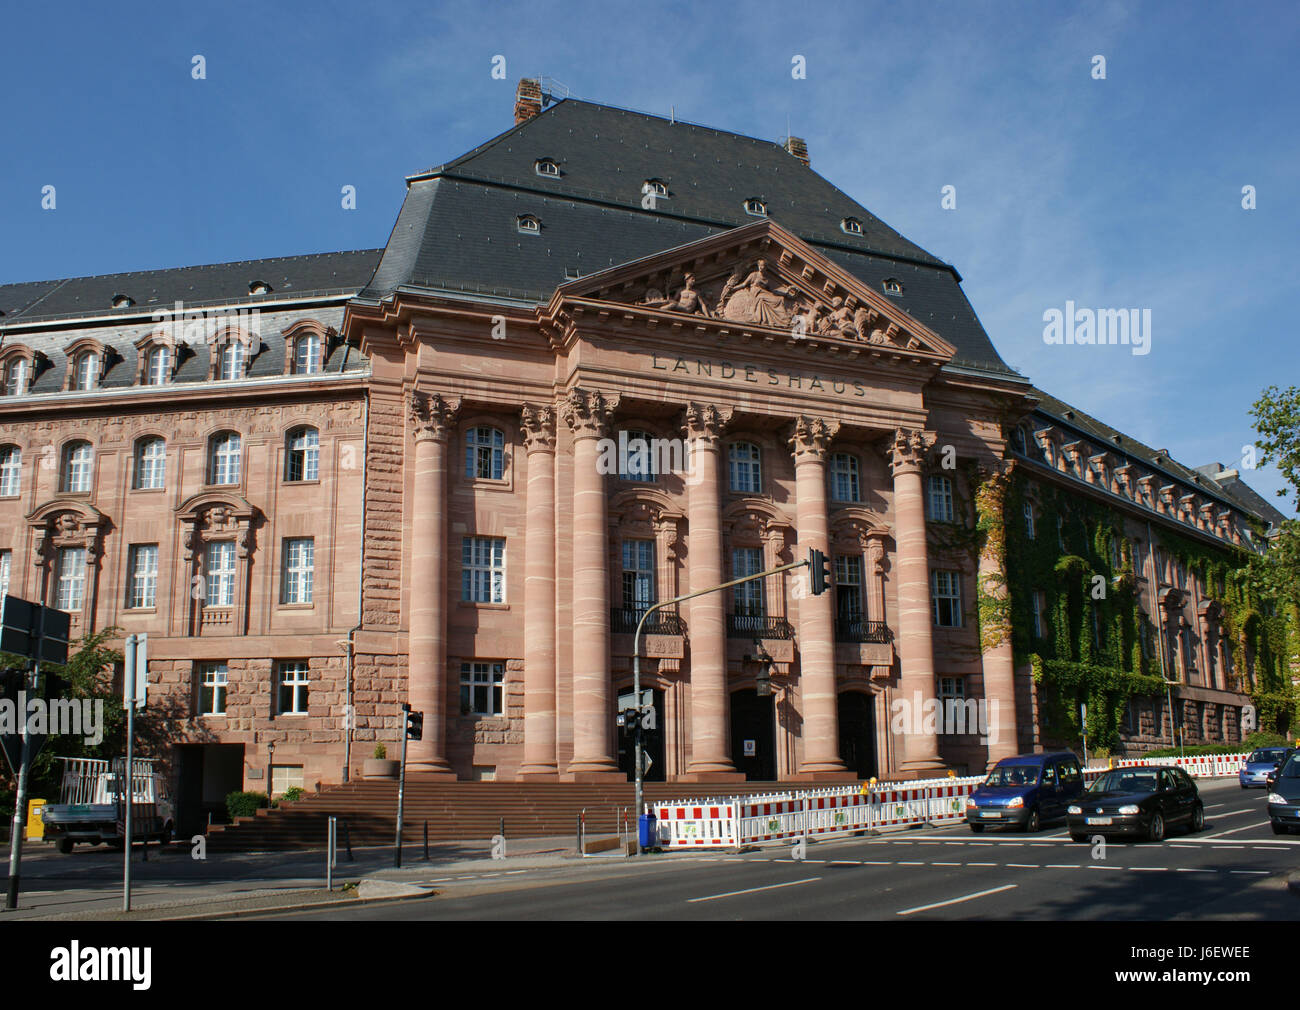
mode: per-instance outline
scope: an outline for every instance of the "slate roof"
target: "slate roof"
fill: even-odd
[[[1287,516],[1242,480],[1239,471],[1224,467],[1219,462],[1196,467],[1197,471],[1209,477],[1230,497],[1240,502],[1242,508],[1255,513],[1267,522],[1271,528],[1277,528],[1287,520]]]
[[[359,297],[372,303],[401,290],[480,295],[540,304],[567,280],[661,252],[760,219],[744,213],[744,200],[757,197],[766,203],[770,217],[878,291],[887,277],[903,282],[898,305],[957,347],[955,363],[1011,375],[962,292],[958,272],[900,235],[776,143],[637,112],[567,98],[455,160],[409,178],[406,198],[378,269]],[[670,193],[651,210],[642,209],[642,186],[649,178],[663,181]],[[552,159],[562,171],[558,178],[539,176],[535,166],[539,159]],[[520,233],[517,219],[531,214],[541,221],[540,234]],[[848,216],[862,222],[862,236],[844,234],[839,223]]]

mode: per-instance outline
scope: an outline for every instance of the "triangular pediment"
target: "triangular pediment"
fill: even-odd
[[[544,315],[553,338],[563,342],[563,332],[572,330],[574,320],[592,310],[601,315],[619,314],[631,322],[643,316],[648,325],[778,333],[787,339],[835,346],[847,345],[941,361],[951,358],[956,349],[893,302],[772,221],[768,220],[721,233],[572,281],[558,287]]]

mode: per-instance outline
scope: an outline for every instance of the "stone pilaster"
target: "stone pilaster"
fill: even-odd
[[[988,528],[979,556],[977,582],[980,592],[988,601],[979,614],[985,703],[988,709],[988,764],[990,768],[1000,760],[1018,753],[1018,749],[1012,630],[1009,608],[1009,589],[1006,578],[1005,499],[1009,468],[1000,463],[986,469],[984,481],[977,494],[977,505]]]
[[[555,558],[556,534],[555,489],[555,417],[553,407],[525,405],[521,412],[521,428],[525,439],[527,468],[525,585],[524,714],[524,756],[520,774],[531,779],[558,777],[556,729],[556,581]]]

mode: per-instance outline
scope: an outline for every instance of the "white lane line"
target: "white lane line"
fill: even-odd
[[[1233,874],[1254,875],[1269,875],[1270,871],[1258,870],[1232,870],[1228,872]]]
[[[1188,844],[1182,843],[1168,843],[1170,848],[1181,848],[1194,849],[1196,846]]]
[[[1045,868],[1066,869],[1076,869],[1083,868],[1080,864],[1047,864]]]
[[[1204,807],[1204,809],[1208,810],[1225,807],[1226,803],[1216,803]]]
[[[1205,836],[1206,839],[1214,839],[1245,830],[1261,827],[1270,824],[1269,820],[1260,823],[1250,824]]]
[[[863,865],[893,865],[892,861],[868,860],[862,860]]]
[[[960,866],[964,864],[957,862],[945,862],[935,861],[930,865],[937,866]]]
[[[901,910],[896,914],[903,916],[960,903],[1016,888],[1018,885],[1010,884],[999,887],[982,891],[943,901]]]
[[[1254,808],[1248,809],[1236,810],[1214,815],[1215,819],[1220,819],[1228,817],[1242,815],[1242,814],[1259,813],[1258,809]]]
[[[1126,867],[1098,865],[1093,865],[1086,867],[1093,870],[1105,870],[1122,871],[1126,870]]]
[[[912,866],[922,866],[927,865],[921,861],[899,861],[897,865]]]
[[[528,871],[525,869],[519,869],[511,871],[506,871],[504,875],[513,875],[525,873]]]
[[[1219,844],[1211,846],[1215,850],[1243,850],[1247,847],[1243,845]]]
[[[1128,867],[1132,871],[1164,872],[1168,871],[1168,867]]]
[[[1013,863],[1005,865],[1009,868],[1040,868],[1039,864],[1016,864]]]
[[[687,900],[687,903],[694,903],[715,900],[728,897],[753,893],[774,889],[804,884],[821,880],[821,876],[805,879],[735,891],[701,897]]]
[[[1215,873],[1219,872],[1217,869],[1181,867],[1177,867],[1177,872]]]
[[[972,867],[996,867],[998,864],[991,862],[972,862],[965,865]]]
[[[841,867],[862,865],[861,861],[853,860],[834,860],[836,861],[831,861],[826,865],[833,867]]]

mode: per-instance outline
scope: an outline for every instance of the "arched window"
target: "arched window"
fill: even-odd
[[[767,217],[767,206],[765,202],[756,198],[751,198],[744,201],[744,209],[746,213],[752,216],[763,217]]]
[[[319,476],[319,436],[316,428],[304,427],[290,431],[287,439],[285,480],[290,482],[307,481],[316,481]]]
[[[483,479],[500,480],[504,478],[504,433],[498,429],[486,426],[479,426],[469,429],[466,435],[466,477],[473,479]]]
[[[831,469],[831,484],[832,500],[843,502],[860,502],[860,470],[858,457],[847,453],[837,453],[833,455]]]
[[[159,346],[152,349],[148,354],[145,379],[146,385],[164,385],[170,380],[171,358],[171,349],[165,346]]]
[[[14,445],[0,446],[0,497],[16,496],[21,492],[21,469],[22,461],[20,448]]]
[[[559,166],[554,160],[547,158],[542,158],[535,161],[535,173],[541,176],[558,178],[561,174]]]
[[[12,396],[17,396],[25,394],[28,388],[28,362],[22,358],[18,358],[10,362],[5,373],[5,395]]]
[[[245,366],[245,346],[238,340],[232,339],[221,348],[218,375],[219,380],[237,380],[244,378]]]
[[[860,220],[852,217],[847,217],[841,220],[841,228],[845,233],[859,236],[863,234],[863,228]]]
[[[100,366],[100,358],[98,352],[88,351],[77,357],[75,364],[75,372],[74,389],[79,391],[92,390],[98,385]]]
[[[539,234],[540,230],[540,219],[533,215],[522,215],[517,217],[517,226],[519,231],[526,234]]]
[[[85,441],[71,442],[64,447],[61,471],[61,491],[79,493],[90,491],[93,468],[93,449],[90,443]]]
[[[154,436],[140,439],[136,442],[134,484],[135,489],[162,489],[165,485],[166,445],[164,438]]]
[[[208,483],[212,485],[228,485],[241,483],[241,456],[242,442],[238,433],[226,431],[213,436],[209,444],[208,475]]]
[[[758,446],[747,442],[740,442],[730,445],[729,451],[730,489],[734,492],[761,494],[762,484],[760,454]]]
[[[309,333],[298,338],[294,343],[294,363],[293,368],[294,374],[317,374],[321,369],[321,345],[320,338],[317,334]]]

